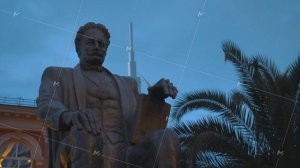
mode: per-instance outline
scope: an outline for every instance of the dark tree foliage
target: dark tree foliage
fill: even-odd
[[[298,99],[300,90],[300,55],[287,69],[284,73],[280,73],[275,64],[270,60],[260,55],[256,55],[249,58],[231,41],[227,41],[223,43],[223,49],[225,56],[225,61],[233,64],[237,72],[239,79],[239,89],[233,90],[228,94],[221,91],[209,90],[198,90],[181,95],[176,101],[171,116],[176,122],[174,127],[180,136],[183,154],[183,163],[184,167],[190,167],[213,168],[217,167],[228,168],[238,167],[245,168],[275,168],[295,168],[300,167],[300,133],[299,129],[300,123],[300,100]],[[183,116],[188,113],[196,110],[201,113],[201,109],[206,110],[216,114],[209,117],[201,118],[194,122],[189,122],[185,123],[180,121]]]

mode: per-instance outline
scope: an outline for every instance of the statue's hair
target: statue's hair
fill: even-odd
[[[103,32],[106,39],[108,43],[107,46],[109,45],[110,41],[110,34],[108,30],[103,24],[91,22],[86,23],[83,27],[82,25],[77,32],[75,40],[75,43],[76,51],[79,55],[79,44],[81,39],[85,36],[85,32],[88,30],[93,29],[97,29]]]

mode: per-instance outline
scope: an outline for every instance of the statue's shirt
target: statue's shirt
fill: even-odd
[[[82,71],[85,78],[85,82],[87,87],[86,108],[86,112],[94,112],[103,132],[103,154],[113,158],[117,158],[117,151],[120,146],[118,142],[124,141],[122,122],[123,122],[122,117],[120,101],[120,97],[119,93],[118,88],[112,76],[111,76],[105,71],[100,72],[98,71]],[[110,163],[104,159],[104,164],[106,167],[110,167]]]

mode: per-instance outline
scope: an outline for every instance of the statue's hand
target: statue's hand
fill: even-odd
[[[157,99],[162,100],[168,97],[172,97],[174,99],[177,95],[178,91],[176,87],[172,85],[174,84],[170,82],[170,80],[161,78],[154,86],[148,88],[149,95]]]
[[[83,112],[77,111],[79,112],[64,112],[62,115],[62,119],[65,125],[71,127],[75,125],[80,129],[84,129],[85,130],[90,134],[94,135],[95,136],[100,134],[101,132],[101,128],[99,122],[98,122],[94,113],[95,112],[88,111],[90,112]]]

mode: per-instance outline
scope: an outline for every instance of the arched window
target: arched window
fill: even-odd
[[[32,163],[31,152],[29,148],[24,144],[11,142],[0,147],[0,157],[1,155],[0,163],[0,167],[3,168],[30,168],[32,167]]]
[[[28,168],[45,167],[44,162],[44,157],[43,157],[41,148],[38,141],[32,136],[29,134],[21,132],[11,132],[0,136],[0,168]]]

